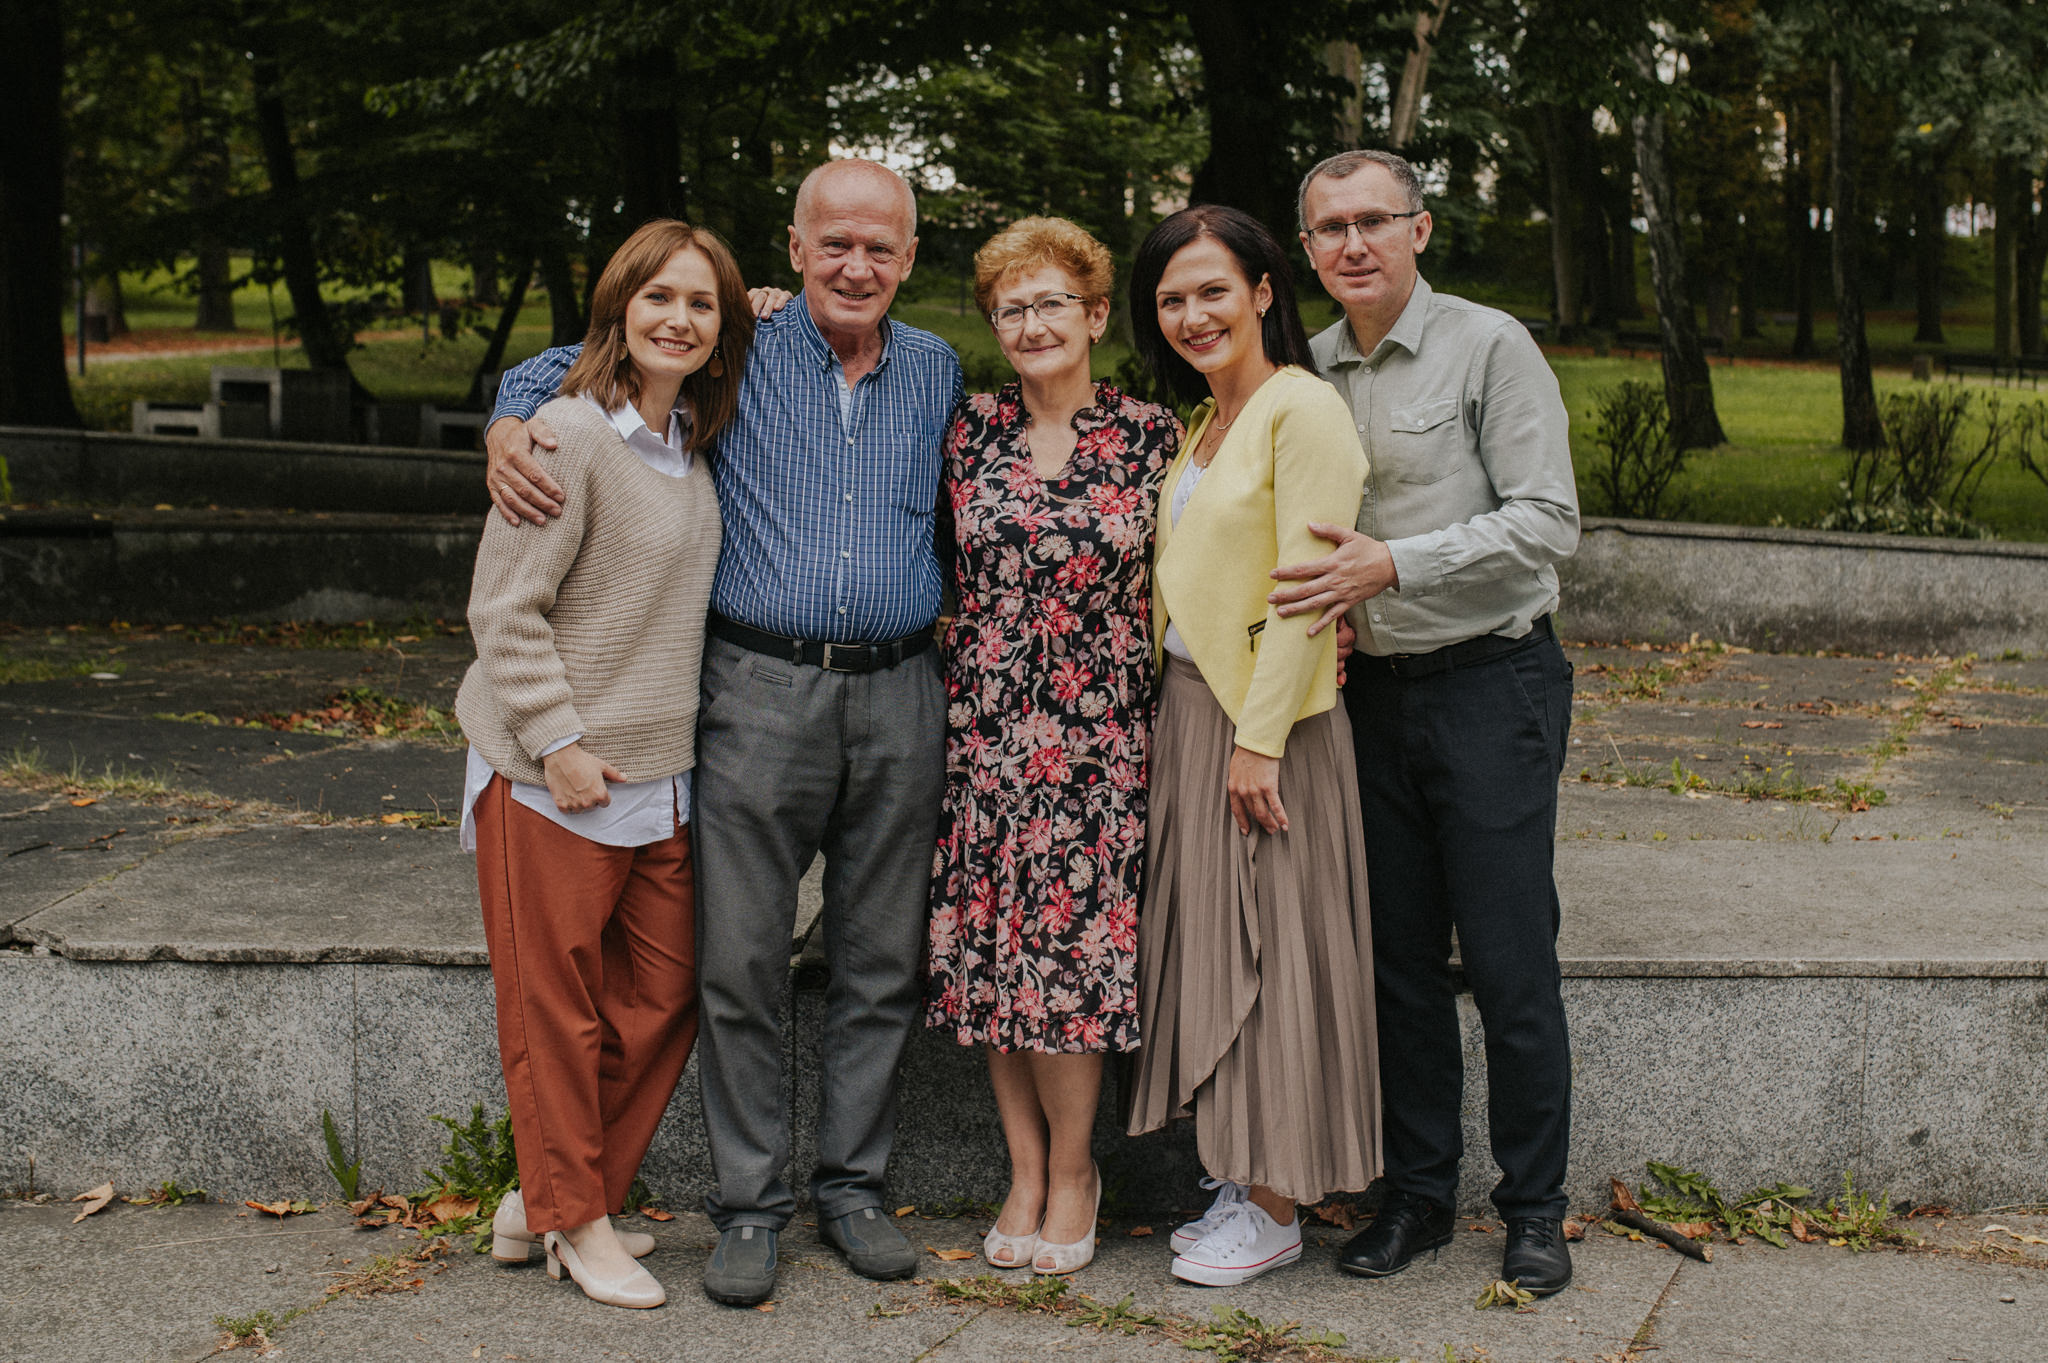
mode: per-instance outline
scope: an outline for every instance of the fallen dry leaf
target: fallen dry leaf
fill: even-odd
[[[893,1214],[895,1217],[900,1218],[913,1214],[916,1209],[914,1204],[902,1206],[896,1209]]]
[[[434,1224],[450,1221],[475,1215],[479,1206],[479,1200],[474,1197],[464,1197],[451,1194],[443,1194],[422,1205],[420,1211],[423,1218]]]
[[[659,1222],[668,1222],[674,1219],[674,1214],[656,1207],[643,1207],[641,1213],[645,1218]]]
[[[1909,1218],[1934,1217],[1947,1217],[1953,1215],[1952,1208],[1944,1204],[1927,1204],[1913,1208],[1908,1214]]]
[[[1751,720],[1741,722],[1741,727],[1748,729],[1756,729],[1775,730],[1784,728],[1783,722]]]
[[[1984,725],[1980,722],[1972,722],[1951,716],[1947,722],[1952,729],[1976,731],[1981,730]]]
[[[98,803],[97,797],[83,797],[79,798],[75,798],[70,801],[71,806],[80,808],[90,806]]]
[[[1473,1223],[1468,1226],[1469,1231],[1490,1234],[1492,1233],[1492,1227],[1483,1224]]]
[[[928,1246],[928,1252],[941,1261],[954,1262],[970,1260],[976,1257],[975,1251],[964,1249],[949,1249],[941,1250]]]
[[[110,1181],[71,1199],[75,1202],[84,1202],[88,1204],[74,1218],[72,1224],[77,1224],[107,1206],[113,1200],[114,1190]]]
[[[1681,1222],[1671,1223],[1672,1229],[1690,1239],[1698,1240],[1710,1238],[1713,1230],[1711,1223],[1705,1222]]]
[[[776,1303],[772,1301],[758,1303],[754,1308],[757,1311],[763,1313],[773,1313],[776,1308]]]
[[[1802,1217],[1795,1215],[1791,1218],[1788,1228],[1793,1237],[1801,1243],[1813,1243],[1819,1238],[1810,1230]]]
[[[406,822],[407,814],[394,812],[382,815],[379,822],[386,825],[394,825]]]
[[[1610,1178],[1613,1207],[1621,1210],[1639,1212],[1641,1209],[1633,1194],[1620,1179]]]
[[[1564,1238],[1569,1242],[1583,1241],[1585,1234],[1585,1228],[1587,1223],[1577,1218],[1567,1218],[1563,1223],[1563,1230]]]
[[[1155,1234],[1154,1229],[1149,1226],[1138,1226],[1132,1228],[1127,1234],[1132,1238],[1140,1238],[1149,1237]]]
[[[379,1206],[383,1197],[383,1193],[380,1189],[357,1201],[348,1204],[348,1208],[351,1214],[360,1218],[367,1214],[371,1208]]]

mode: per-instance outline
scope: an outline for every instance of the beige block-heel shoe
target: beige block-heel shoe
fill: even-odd
[[[666,1300],[664,1288],[648,1273],[636,1265],[625,1277],[614,1280],[599,1279],[584,1268],[574,1249],[559,1232],[549,1231],[544,1236],[544,1254],[549,1277],[559,1281],[566,1272],[587,1297],[600,1303],[633,1309],[647,1309],[661,1306]]]
[[[1096,1249],[1099,1211],[1102,1192],[1102,1180],[1098,1164],[1094,1169],[1096,1186],[1094,1204],[1090,1217],[1088,1234],[1081,1240],[1065,1244],[1055,1244],[1042,1241],[1031,1264],[1036,1273],[1061,1276],[1075,1272],[1092,1262]]]
[[[502,1263],[528,1263],[534,1249],[540,1246],[543,1236],[528,1230],[520,1192],[515,1188],[504,1195],[493,1218],[492,1257]],[[647,1257],[657,1247],[654,1238],[646,1233],[620,1230],[615,1227],[614,1232],[625,1251],[635,1259]]]

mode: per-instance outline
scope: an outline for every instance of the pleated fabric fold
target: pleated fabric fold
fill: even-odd
[[[1128,1130],[1137,1135],[1192,1116],[1201,1162],[1210,1176],[1269,1187],[1304,1204],[1366,1188],[1381,1170],[1380,1105],[1366,865],[1349,721],[1342,705],[1294,725],[1281,766],[1278,790],[1291,827],[1286,833],[1240,835],[1230,815],[1226,783],[1235,730],[1192,663],[1167,656],[1152,753],[1145,900],[1139,923],[1139,1008],[1144,1044],[1136,1059]]]

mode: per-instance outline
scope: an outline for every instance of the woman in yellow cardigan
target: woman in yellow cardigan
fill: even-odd
[[[1154,631],[1165,654],[1154,740],[1144,901],[1139,933],[1140,1054],[1129,1130],[1135,1135],[1192,1115],[1200,1158],[1219,1196],[1207,1215],[1174,1233],[1174,1276],[1201,1284],[1231,1286],[1300,1257],[1297,1205],[1365,1188],[1380,1171],[1379,1110],[1366,873],[1349,722],[1337,700],[1335,632],[1309,637],[1307,616],[1282,618],[1267,601],[1272,567],[1320,553],[1309,522],[1348,524],[1355,520],[1367,465],[1345,402],[1315,374],[1281,247],[1258,221],[1234,209],[1203,205],[1168,217],[1142,244],[1133,267],[1131,309],[1139,352],[1181,399],[1200,403],[1164,487],[1156,540]]]

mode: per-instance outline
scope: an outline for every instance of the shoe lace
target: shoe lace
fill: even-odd
[[[1214,1190],[1217,1194],[1209,1209],[1193,1224],[1204,1232],[1220,1224],[1219,1218],[1230,1207],[1241,1204],[1247,1199],[1248,1186],[1226,1180],[1204,1177],[1199,1185],[1205,1190]]]
[[[1510,1219],[1507,1226],[1507,1240],[1510,1247],[1526,1245],[1538,1248],[1549,1248],[1559,1236],[1559,1221],[1543,1218],[1518,1218]]]
[[[1254,1205],[1247,1200],[1237,1200],[1220,1209],[1212,1210],[1211,1228],[1203,1237],[1203,1243],[1214,1250],[1228,1252],[1249,1244],[1258,1237],[1259,1227],[1254,1212]]]

